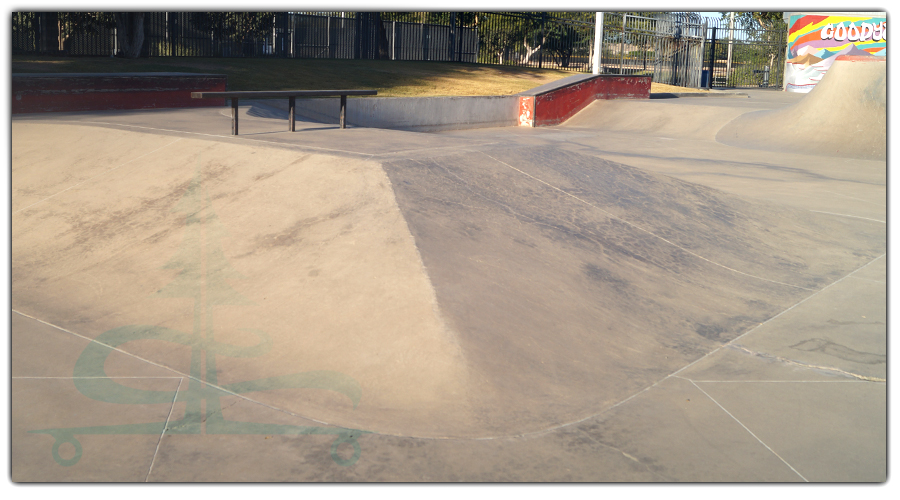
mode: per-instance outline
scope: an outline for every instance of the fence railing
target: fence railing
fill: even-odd
[[[595,12],[552,13],[494,12],[443,13],[439,12],[379,13],[365,12],[299,12],[257,13],[155,12],[145,14],[143,57],[260,57],[400,60],[405,61],[447,61],[557,69],[586,72],[592,70]],[[697,13],[634,13],[605,12],[600,63],[604,73],[653,75],[653,81],[689,87],[782,86],[786,29],[769,30],[728,26],[725,19],[701,19]],[[54,13],[16,12],[12,14],[13,54],[63,54],[77,56],[109,56],[118,54],[115,27],[108,21],[77,30],[66,29]]]
[[[732,27],[727,19],[713,19],[708,27],[706,36],[708,48],[706,57],[705,68],[709,71],[711,87],[774,87],[779,88],[783,87],[787,37],[787,25],[768,29],[754,26],[750,27],[737,25]]]
[[[604,18],[604,35],[601,46],[601,64],[605,73],[653,75],[653,82],[690,87],[700,87],[702,77],[705,27],[699,15],[694,13],[669,13],[646,16],[624,13],[605,13]]]

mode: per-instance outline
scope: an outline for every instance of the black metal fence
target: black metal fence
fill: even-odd
[[[601,64],[605,73],[652,75],[655,82],[687,87],[782,87],[787,26],[766,29],[758,26],[731,26],[728,19],[703,19],[696,13],[658,13],[647,15],[614,12],[604,14],[604,34],[601,47]]]
[[[708,73],[710,87],[783,87],[787,37],[787,25],[767,29],[760,26],[732,25],[727,18],[711,20],[707,32],[707,59],[704,65]],[[707,86],[705,80],[702,86]]]
[[[640,15],[625,13],[605,13],[603,21],[603,39],[601,43],[601,63],[604,73],[652,75],[654,82],[687,87],[699,87],[702,80],[705,25],[697,13],[659,13],[651,15]]]
[[[472,28],[381,20],[379,30],[379,17],[372,13],[275,13],[263,16],[226,17],[222,14],[192,13],[170,13],[150,13],[145,20],[146,53],[151,57],[176,56],[211,57],[257,57],[408,60],[475,62],[478,44],[476,30]]]
[[[551,13],[478,13],[477,24],[479,47],[477,62],[487,64],[503,64],[541,68],[553,68],[576,71],[590,71],[595,25],[592,13],[569,13],[570,18],[559,17]]]
[[[145,14],[143,57],[257,57],[375,59],[463,62],[561,68],[578,71],[590,69],[590,49],[594,27],[592,23],[547,14],[507,13],[374,13],[367,12],[221,13],[188,12],[155,12]],[[62,27],[54,13],[21,13],[13,13],[13,52],[20,54],[50,53],[77,56],[112,56],[118,52],[114,25],[98,25],[87,31],[61,36]]]
[[[203,12],[155,12],[145,14],[143,57],[260,57],[405,60],[410,61],[449,61],[560,69],[586,72],[592,69],[595,16],[593,12],[540,13],[506,12],[416,12],[394,13],[352,12],[293,12],[267,13]],[[606,12],[604,17],[600,64],[605,74],[653,74],[653,81],[688,87],[767,87],[782,86],[787,27],[769,30],[744,26],[730,27],[724,19],[701,19],[697,13],[636,13]],[[55,13],[16,12],[12,14],[13,54],[62,54],[76,56],[111,56],[118,53],[115,28],[108,14],[103,22],[80,24],[78,30],[67,26],[69,17]]]

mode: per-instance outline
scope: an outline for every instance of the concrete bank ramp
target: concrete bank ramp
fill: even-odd
[[[13,133],[12,238],[12,308],[94,340],[127,331],[130,340],[117,348],[154,363],[211,382],[272,407],[323,422],[349,427],[397,431],[404,419],[431,423],[448,406],[458,406],[467,383],[467,369],[454,334],[445,327],[430,284],[388,180],[378,163],[278,149],[85,126],[16,122]],[[108,376],[130,376],[121,370],[129,357],[113,352],[104,364]],[[80,352],[72,352],[72,359],[60,361],[69,375]]]
[[[831,156],[878,160],[886,160],[886,63],[883,57],[839,56],[819,83],[798,103],[787,108],[745,114],[723,127],[716,137],[719,142],[740,147],[778,151],[799,152],[821,156]]]
[[[129,334],[102,366],[106,376],[129,376],[126,353],[200,380],[293,415],[348,428],[408,436],[441,437],[514,436],[581,420],[607,409],[775,315],[884,253],[884,226],[749,201],[713,189],[567,150],[564,146],[507,147],[499,145],[385,155],[374,161],[233,142],[201,140],[72,125],[20,122],[13,129],[12,254],[12,308],[94,340]],[[59,366],[81,366],[77,351]],[[224,412],[239,398],[222,394]]]
[[[517,147],[487,146],[474,151],[429,158],[413,158],[383,162],[434,287],[442,312],[457,337],[470,373],[468,393],[473,417],[469,422],[444,422],[445,429],[468,434],[506,435],[537,430],[575,421],[604,410],[752,328],[884,252],[883,224],[869,225],[782,206],[751,202],[713,189],[553,146]]]

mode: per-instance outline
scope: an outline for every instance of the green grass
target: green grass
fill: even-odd
[[[512,95],[576,73],[552,69],[541,69],[488,65],[436,62],[358,60],[168,57],[146,58],[132,60],[107,57],[58,57],[13,55],[12,60],[12,73],[110,73],[133,72],[185,72],[227,74],[229,90],[309,90],[376,89],[380,96],[419,96]]]

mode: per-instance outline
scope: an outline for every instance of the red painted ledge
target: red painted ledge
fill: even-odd
[[[191,92],[204,91],[226,91],[227,77],[223,75],[184,73],[116,73],[102,74],[76,73],[28,74],[12,74],[12,114],[31,113],[142,109],[192,107],[225,106],[225,99],[191,99]]]
[[[521,94],[519,98],[519,125],[532,127],[557,125],[565,121],[596,99],[650,99],[651,76],[617,75],[575,75]]]

